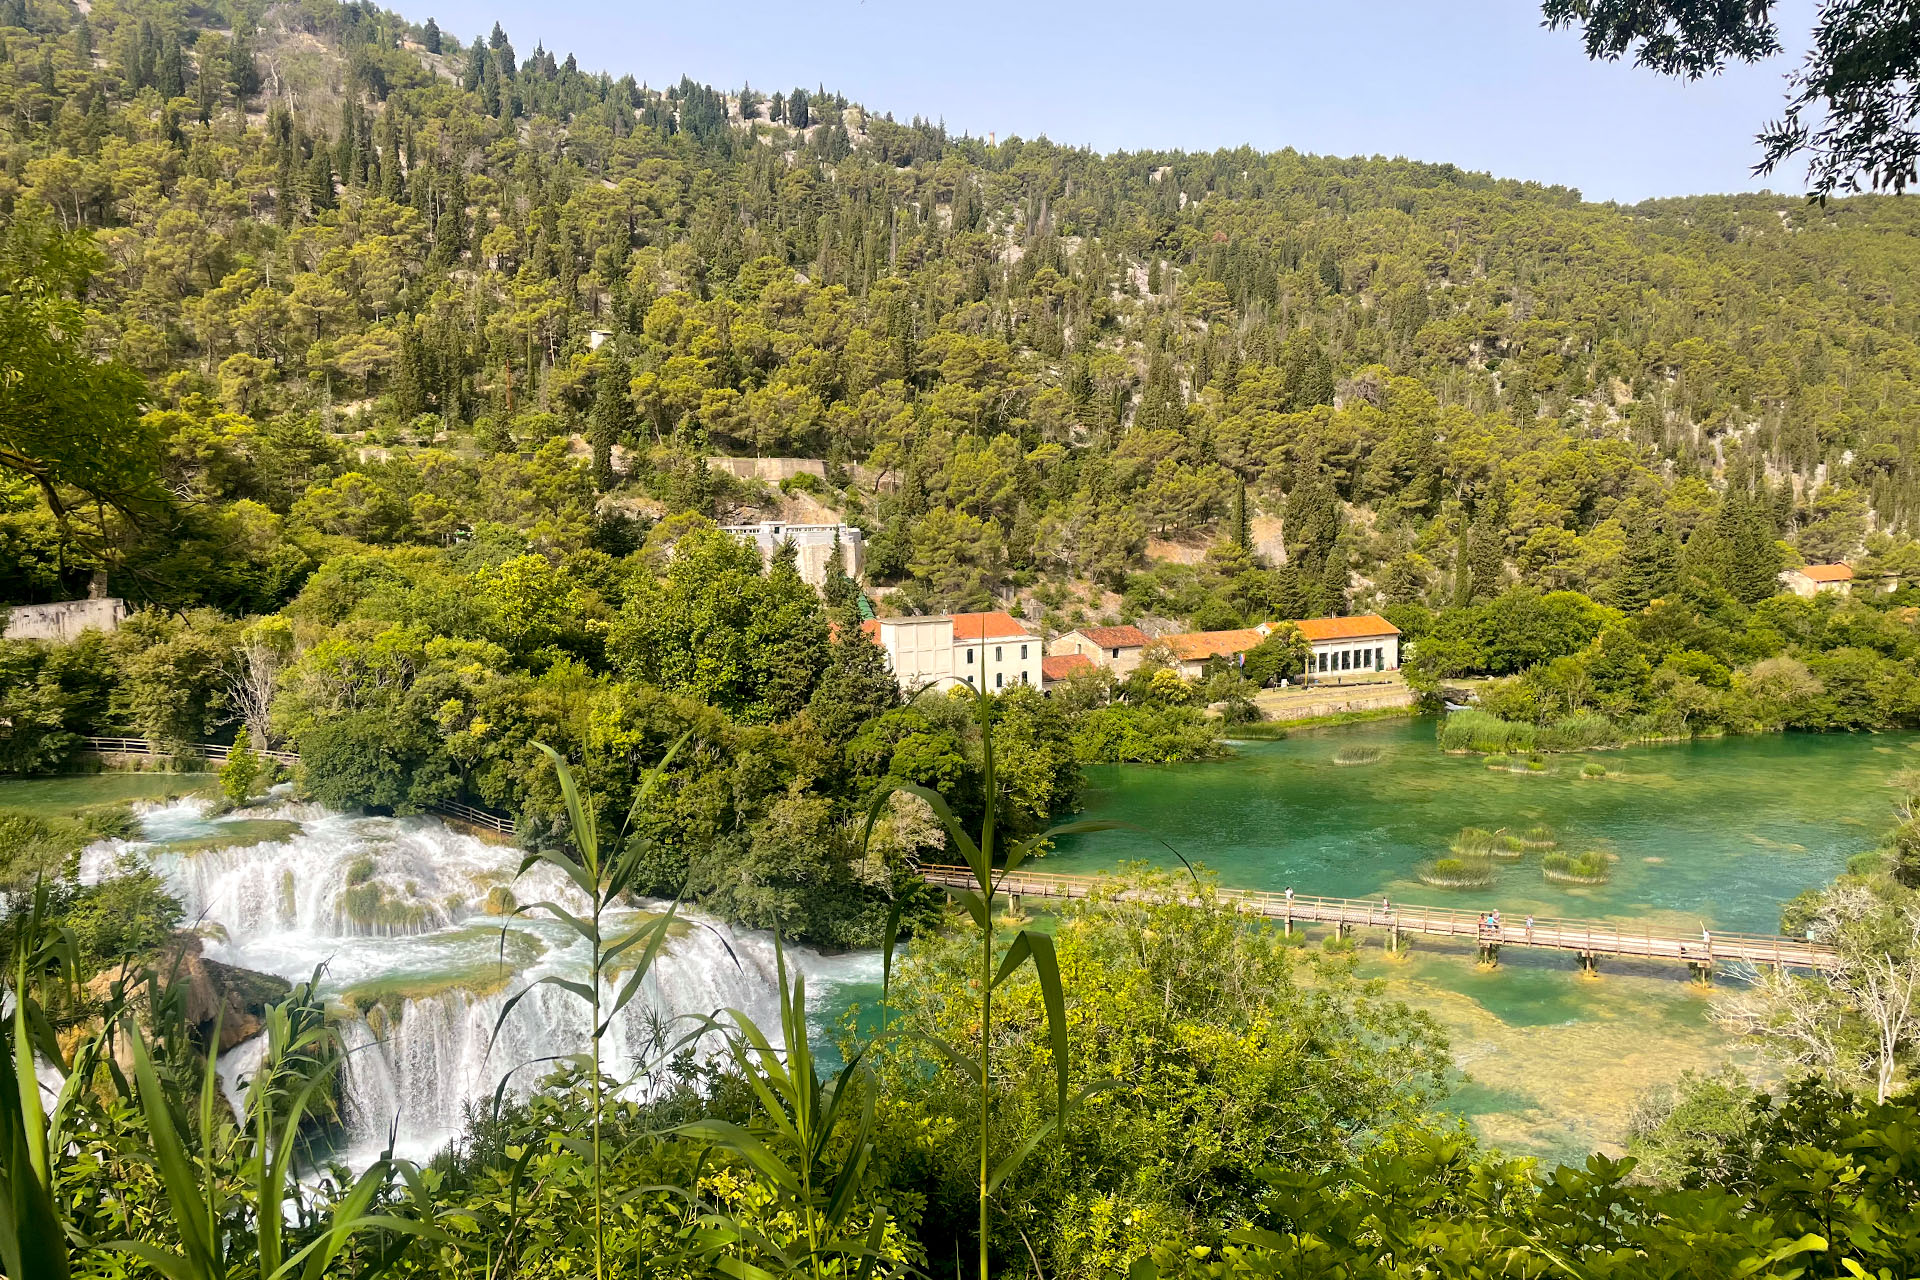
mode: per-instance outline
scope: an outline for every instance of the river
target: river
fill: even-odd
[[[1490,770],[1482,758],[1439,753],[1430,720],[1410,720],[1300,732],[1282,741],[1242,744],[1231,760],[1186,766],[1092,768],[1082,817],[1127,821],[1155,837],[1124,830],[1067,838],[1039,869],[1084,874],[1136,861],[1178,867],[1166,844],[1231,887],[1499,909],[1509,921],[1535,914],[1653,922],[1680,930],[1776,931],[1784,902],[1842,872],[1849,858],[1876,845],[1893,821],[1889,775],[1920,760],[1920,735],[1764,735],[1546,758],[1543,772]],[[1495,971],[1476,967],[1472,947],[1421,939],[1406,959],[1388,958],[1375,938],[1361,937],[1361,971],[1386,980],[1392,993],[1436,1014],[1449,1031],[1463,1076],[1451,1106],[1487,1138],[1516,1153],[1564,1160],[1618,1145],[1642,1090],[1729,1061],[1754,1065],[1709,1019],[1715,993],[1688,982],[1678,965],[1602,961],[1597,979],[1580,979],[1569,956],[1508,950]],[[1549,825],[1564,851],[1602,850],[1617,857],[1609,884],[1573,887],[1546,882],[1538,854],[1496,864],[1494,885],[1465,891],[1430,887],[1414,877],[1418,862],[1443,854],[1462,826],[1515,831]],[[1378,750],[1372,764],[1336,764],[1358,748]],[[1593,761],[1609,770],[1601,779],[1582,776]]]
[[[538,1082],[554,1055],[584,1052],[591,1020],[585,1003],[555,986],[538,987],[500,1020],[512,995],[547,974],[583,980],[587,953],[575,934],[538,912],[513,916],[503,890],[523,901],[551,900],[579,913],[585,902],[560,873],[541,865],[519,876],[520,850],[450,828],[436,819],[349,816],[283,800],[212,819],[205,794],[147,800],[140,839],[99,841],[82,857],[83,880],[107,875],[125,859],[146,860],[166,879],[214,959],[299,982],[321,970],[321,992],[335,1009],[348,1054],[344,1095],[348,1164],[363,1167],[397,1131],[399,1155],[424,1159],[460,1133],[467,1107],[487,1101],[504,1074],[523,1090]],[[738,1008],[779,1039],[776,956],[771,938],[686,912],[635,1001],[611,1027],[602,1052],[607,1072],[645,1088],[640,1063],[660,1061],[662,1041],[682,1038],[696,1018]],[[788,962],[807,973],[813,1003],[833,1008],[838,984],[871,984],[880,969],[875,955],[826,956],[794,946]],[[106,776],[53,783],[0,783],[0,805],[36,799],[43,808],[84,801],[92,785],[119,800],[167,786],[143,774],[144,785]],[[221,1063],[230,1084],[258,1061],[258,1041],[235,1048]],[[641,922],[648,912],[632,909],[606,922],[611,937]],[[718,1038],[708,1037],[699,1050],[718,1051]]]
[[[1040,865],[1048,871],[1106,871],[1133,860],[1177,867],[1161,838],[1230,886],[1501,908],[1510,920],[1526,913],[1652,921],[1682,929],[1774,930],[1783,901],[1834,876],[1852,855],[1873,847],[1892,819],[1886,777],[1920,756],[1920,735],[1751,737],[1555,758],[1540,772],[1491,771],[1481,759],[1439,754],[1429,721],[1404,721],[1299,733],[1281,742],[1244,744],[1230,761],[1174,766],[1090,769],[1084,817],[1123,819],[1160,839],[1125,831],[1069,838]],[[533,977],[580,969],[568,937],[548,922],[499,917],[498,889],[512,884],[521,901],[565,890],[537,871],[516,885],[517,850],[453,830],[436,820],[349,817],[287,802],[210,822],[204,797],[166,797],[196,779],[110,774],[88,779],[0,782],[0,804],[46,809],[145,797],[143,840],[97,844],[87,857],[94,875],[126,856],[152,859],[194,918],[218,926],[209,955],[299,981],[325,962],[324,990],[342,1011],[352,1054],[348,1098],[355,1160],[376,1149],[397,1117],[405,1154],[424,1155],[459,1131],[463,1107],[488,1095],[500,1072],[583,1044],[585,1011],[551,988],[518,1007],[490,1051],[493,1022],[507,996]],[[1470,949],[1425,941],[1398,960],[1363,938],[1361,969],[1447,1026],[1462,1073],[1450,1106],[1488,1139],[1515,1153],[1567,1159],[1620,1142],[1635,1098],[1649,1085],[1746,1057],[1709,1020],[1713,993],[1687,982],[1676,966],[1604,961],[1598,979],[1576,977],[1569,958],[1512,951],[1494,971],[1476,968]],[[772,940],[694,916],[674,940],[637,1007],[611,1037],[616,1068],[640,1057],[653,1019],[738,1006],[773,1024]],[[1544,823],[1567,851],[1602,849],[1617,858],[1610,884],[1567,888],[1544,881],[1537,854],[1500,865],[1491,888],[1450,891],[1419,883],[1414,866],[1442,852],[1463,825],[1516,831]],[[827,1036],[850,1004],[872,1000],[879,964],[872,954],[827,958],[799,948],[795,961],[808,970],[816,1035]],[[1371,764],[1336,764],[1360,748]],[[1609,775],[1582,776],[1595,759]]]

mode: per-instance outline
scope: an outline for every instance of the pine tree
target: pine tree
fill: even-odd
[[[433,18],[429,17],[423,29],[422,44],[426,52],[437,55],[442,52],[442,32]]]

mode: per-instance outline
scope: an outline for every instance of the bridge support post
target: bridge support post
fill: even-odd
[[[1389,928],[1386,944],[1386,949],[1389,954],[1397,957],[1402,956],[1411,948],[1411,938],[1403,934],[1397,922]]]
[[[1584,977],[1597,977],[1597,954],[1592,951],[1577,952],[1577,961],[1580,974]]]
[[[1482,940],[1478,947],[1478,960],[1481,965],[1488,968],[1498,967],[1501,942],[1494,940]]]
[[[1336,941],[1344,941],[1349,935],[1351,926],[1344,919],[1334,921],[1334,936]]]
[[[1703,961],[1689,960],[1688,965],[1689,974],[1692,981],[1702,986],[1712,986],[1714,965],[1711,960]]]
[[[1019,916],[1023,914],[1022,907],[1022,895],[1018,893],[1013,893],[1009,894],[1011,914],[1015,916]]]
[[[1283,936],[1291,939],[1293,932],[1293,919],[1290,910],[1283,919]]]

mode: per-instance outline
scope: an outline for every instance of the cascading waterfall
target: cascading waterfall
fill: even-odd
[[[207,819],[205,800],[186,798],[145,813],[143,841],[104,841],[87,851],[81,874],[98,878],[126,857],[147,858],[180,898],[188,920],[210,927],[209,957],[300,982],[324,964],[321,991],[340,1011],[340,1029],[349,1054],[344,1100],[350,1136],[349,1163],[361,1164],[386,1145],[391,1127],[401,1154],[423,1158],[460,1133],[468,1104],[487,1101],[505,1074],[523,1091],[543,1076],[547,1059],[588,1049],[590,1010],[576,996],[551,986],[540,987],[516,1004],[495,1036],[501,1010],[514,993],[548,973],[583,978],[586,950],[564,927],[538,917],[510,917],[503,890],[519,901],[553,900],[573,911],[585,904],[564,875],[540,865],[516,881],[520,852],[458,832],[434,819],[353,817],[284,802],[233,817],[296,822],[299,830],[281,839],[219,847],[220,822]],[[603,1070],[624,1080],[658,1057],[660,1030],[673,1040],[695,1027],[692,1018],[738,1007],[778,1038],[776,960],[771,938],[689,915],[660,956],[636,999],[602,1041]],[[817,996],[839,983],[874,981],[879,966],[871,954],[832,958],[790,947],[789,963],[809,973],[809,990]],[[222,1063],[231,1087],[259,1058],[253,1043],[236,1047]],[[643,912],[622,913],[637,924]]]

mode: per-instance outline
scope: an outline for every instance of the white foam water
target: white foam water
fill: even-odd
[[[505,885],[521,903],[545,899],[577,911],[585,902],[563,874],[541,865],[516,878],[522,852],[459,832],[432,818],[388,819],[350,816],[281,801],[231,817],[293,820],[301,829],[285,839],[183,852],[164,845],[220,834],[203,799],[189,798],[150,808],[143,816],[145,840],[100,842],[83,858],[82,877],[98,878],[129,856],[148,859],[181,900],[187,919],[210,927],[209,957],[300,982],[324,965],[320,991],[331,998],[354,996],[369,1012],[343,1014],[340,1029],[349,1053],[345,1098],[350,1164],[364,1164],[394,1139],[397,1153],[423,1159],[460,1133],[467,1105],[487,1102],[503,1077],[518,1091],[533,1087],[556,1056],[586,1052],[591,1022],[586,1003],[553,985],[537,987],[500,1020],[511,996],[545,975],[585,978],[586,948],[557,920],[487,915],[489,892]],[[631,1003],[602,1041],[603,1071],[644,1090],[641,1068],[657,1060],[663,1026],[670,1041],[721,1009],[740,1008],[778,1039],[776,958],[772,938],[688,914]],[[869,952],[828,958],[806,948],[788,947],[789,964],[807,974],[811,1006],[817,1010],[838,984],[877,982],[879,960]],[[231,1090],[259,1059],[258,1045],[231,1050],[221,1062]],[[350,889],[367,896],[378,885],[378,919],[346,905]],[[710,1036],[699,1051],[718,1049]]]

